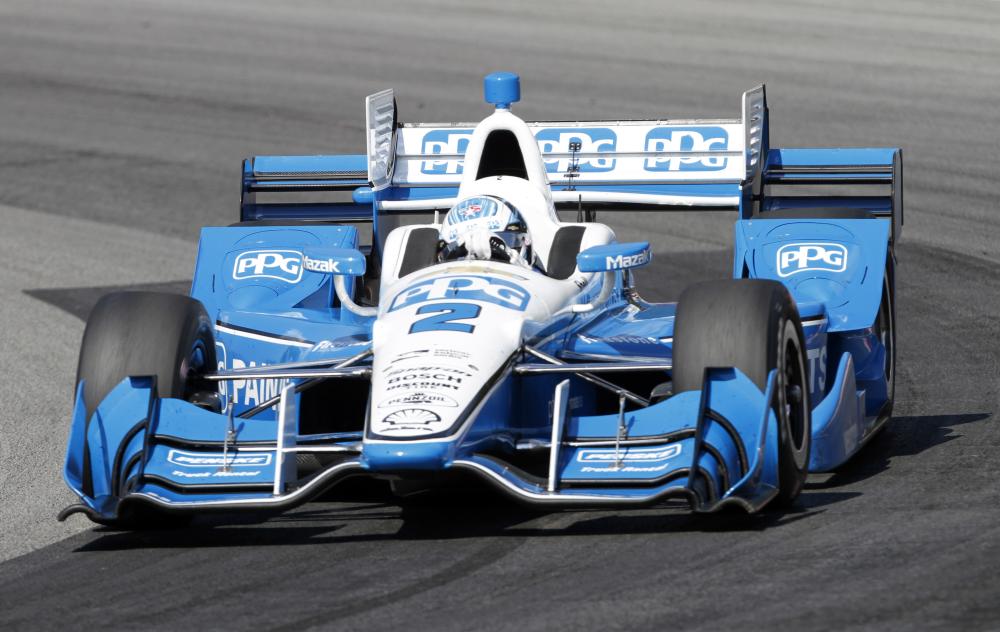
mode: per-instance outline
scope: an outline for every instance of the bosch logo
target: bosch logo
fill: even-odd
[[[426,159],[421,162],[421,172],[425,174],[438,175],[456,175],[462,173],[462,160],[471,138],[472,130],[468,129],[459,129],[457,130],[433,130],[424,135],[422,142],[421,154],[425,156],[441,156],[441,159]]]
[[[255,250],[241,253],[236,259],[233,270],[233,278],[237,280],[260,278],[269,278],[295,284],[301,280],[303,269],[303,257],[301,252],[290,250]]]
[[[453,299],[491,303],[519,311],[525,311],[530,298],[528,292],[514,283],[496,278],[472,275],[443,277],[418,283],[405,289],[395,296],[389,308],[389,312],[408,306],[434,300]]]
[[[725,169],[728,159],[724,156],[706,156],[697,154],[711,152],[725,151],[728,146],[728,134],[723,127],[703,127],[691,128],[661,127],[650,130],[646,135],[645,152],[666,154],[685,153],[696,154],[691,157],[671,155],[649,158],[645,160],[644,169],[651,172],[674,171],[711,171]]]
[[[536,133],[536,140],[543,155],[560,154],[557,158],[551,157],[544,161],[548,173],[562,173],[567,171],[574,162],[570,143],[580,143],[579,151],[580,157],[576,162],[579,172],[606,172],[614,169],[616,161],[614,157],[606,157],[592,156],[595,154],[616,152],[617,136],[613,130],[606,128],[547,128]]]
[[[800,272],[813,271],[842,272],[846,270],[848,255],[847,248],[842,244],[831,242],[803,242],[782,245],[777,252],[777,271],[779,276],[787,277]]]

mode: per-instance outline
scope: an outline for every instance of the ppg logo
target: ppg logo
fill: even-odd
[[[233,278],[239,280],[257,278],[269,278],[295,284],[301,280],[303,267],[303,257],[300,252],[292,250],[256,250],[243,252],[236,258],[233,271]]]
[[[434,300],[448,299],[467,300],[491,303],[519,311],[524,311],[530,299],[529,293],[512,282],[490,277],[470,275],[466,276],[449,276],[423,282],[410,286],[395,296],[388,311],[392,311],[412,305]]]
[[[421,155],[439,155],[443,157],[438,160],[422,160],[421,165],[421,172],[425,174],[440,175],[450,174],[455,175],[462,173],[463,157],[471,138],[472,130],[468,129],[459,129],[455,130],[433,130],[423,136]]]
[[[576,142],[580,143],[578,166],[580,172],[605,172],[614,170],[616,160],[612,157],[583,157],[589,154],[612,153],[616,150],[617,136],[611,129],[603,128],[548,128],[539,131],[535,136],[543,156],[549,154],[566,154],[557,158],[545,160],[546,171],[550,173],[565,173],[573,162],[569,144]]]
[[[726,150],[728,145],[728,135],[725,129],[720,127],[677,128],[657,127],[648,132],[645,141],[645,151],[652,153],[700,153]],[[712,171],[725,169],[728,159],[724,156],[666,156],[645,159],[644,170],[653,172],[672,171]]]
[[[846,270],[848,257],[847,248],[842,244],[830,242],[809,242],[807,243],[793,243],[782,245],[777,252],[777,272],[780,277],[787,277],[800,272],[813,271],[842,272]]]

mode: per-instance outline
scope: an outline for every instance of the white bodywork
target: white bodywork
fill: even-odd
[[[590,300],[604,281],[601,275],[581,273],[577,268],[567,279],[554,279],[530,268],[490,261],[456,261],[429,266],[399,278],[399,271],[410,232],[419,227],[408,226],[395,229],[389,236],[384,247],[380,305],[373,333],[374,360],[369,421],[369,433],[382,440],[437,438],[460,431],[456,424],[465,415],[470,419],[484,389],[524,341],[526,322],[543,323],[568,306]],[[484,194],[504,199],[520,212],[540,260],[547,265],[556,233],[568,224],[558,221],[543,158],[530,126],[507,110],[499,110],[476,126],[464,155],[465,169],[457,200]],[[497,129],[514,133],[522,153],[528,179],[498,175],[475,180],[486,138]],[[580,249],[614,241],[613,232],[603,224],[589,223],[584,226]]]

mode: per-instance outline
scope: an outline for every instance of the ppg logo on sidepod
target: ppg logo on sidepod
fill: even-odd
[[[268,278],[280,280],[289,283],[296,283],[301,280],[303,267],[303,257],[301,252],[292,250],[256,250],[243,252],[236,258],[233,271],[233,278],[237,280],[256,278]]]
[[[831,242],[797,242],[783,245],[777,250],[777,271],[779,276],[786,277],[800,272],[815,271],[842,272],[846,270],[848,257],[847,248],[842,244]]]

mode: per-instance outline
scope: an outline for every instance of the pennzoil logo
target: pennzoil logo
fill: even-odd
[[[458,407],[457,400],[442,394],[426,392],[417,392],[384,400],[378,404],[378,408],[383,408],[400,406],[429,405],[451,407]]]

